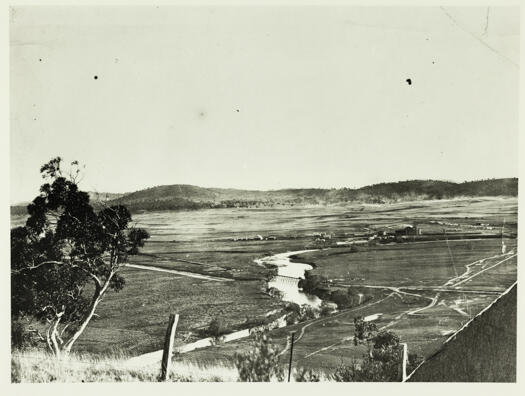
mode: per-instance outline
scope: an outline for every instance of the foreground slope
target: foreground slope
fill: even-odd
[[[517,285],[515,284],[486,310],[482,312],[447,341],[435,354],[430,357],[412,374],[408,380],[414,382],[516,382],[516,329],[517,307]]]

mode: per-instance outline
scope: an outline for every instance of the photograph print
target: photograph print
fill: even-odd
[[[517,308],[518,154],[520,7],[480,6],[174,6],[12,6],[9,10],[9,139],[11,383],[200,382],[495,382],[516,383]]]

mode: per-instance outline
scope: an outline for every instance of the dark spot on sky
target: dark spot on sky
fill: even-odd
[[[408,84],[409,85],[413,84],[412,83],[412,81],[409,77],[407,80],[406,78],[406,81]]]
[[[205,117],[205,113],[204,112],[200,112],[199,115],[201,117]]]
[[[432,61],[432,64],[435,64],[435,61]]]
[[[42,62],[42,60],[43,59],[39,58],[39,62]]]
[[[95,74],[94,79],[97,80],[98,78],[97,74],[96,76]]]
[[[240,110],[239,109],[235,109],[237,110],[235,111],[239,113]]]
[[[424,39],[427,41],[429,41],[429,38]]]

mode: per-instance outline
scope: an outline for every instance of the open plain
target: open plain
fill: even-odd
[[[277,269],[262,259],[287,252],[308,251],[291,256],[291,262],[311,264],[310,274],[326,277],[329,291],[354,289],[367,298],[350,306],[340,306],[332,313],[272,330],[271,336],[275,345],[282,349],[283,363],[287,360],[287,338],[295,330],[294,365],[331,372],[341,363],[360,358],[366,350],[353,344],[353,318],[359,316],[372,318],[379,328],[392,330],[407,344],[410,352],[425,357],[437,349],[447,337],[494,300],[501,293],[516,281],[517,198],[468,198],[462,199],[411,202],[388,204],[354,204],[343,206],[321,206],[254,209],[238,208],[134,214],[134,222],[150,231],[152,237],[122,272],[126,280],[126,287],[118,293],[110,293],[101,304],[96,317],[79,340],[78,349],[101,354],[112,352],[138,357],[161,349],[168,315],[173,312],[179,313],[180,319],[176,335],[176,346],[180,347],[210,336],[210,323],[216,321],[222,335],[267,324],[286,314],[290,303],[269,292],[268,283],[277,273]],[[249,349],[250,337],[175,354],[175,359],[193,363],[232,365],[234,354]],[[418,233],[388,238],[380,236],[407,224],[418,228]],[[13,224],[24,222],[22,217],[12,217]]]

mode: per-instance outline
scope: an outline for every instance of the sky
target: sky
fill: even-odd
[[[42,182],[38,168],[56,155],[85,165],[82,189],[103,192],[129,192],[156,185],[184,183],[208,187],[263,189],[306,187],[358,187],[374,183],[414,179],[467,180],[518,176],[519,9],[510,7],[473,8],[405,7],[142,7],[44,7],[24,6],[10,9],[10,199],[12,203],[34,199]]]

